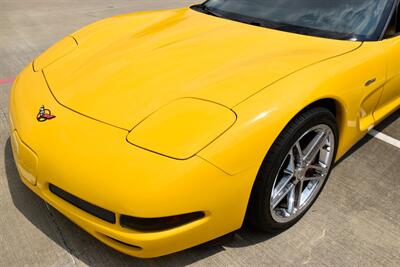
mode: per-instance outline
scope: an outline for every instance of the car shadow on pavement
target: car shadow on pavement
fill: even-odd
[[[23,184],[19,177],[14,161],[11,148],[10,139],[6,141],[4,156],[4,162],[9,189],[13,204],[23,215],[32,224],[49,238],[77,259],[88,265],[105,266],[159,266],[185,266],[213,255],[225,250],[225,247],[242,247],[265,241],[274,236],[259,232],[245,227],[235,232],[190,249],[154,259],[139,259],[122,254],[107,246],[98,241],[69,220],[56,210],[48,205],[40,198]]]

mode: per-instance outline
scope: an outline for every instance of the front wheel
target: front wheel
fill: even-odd
[[[253,188],[248,211],[246,218],[251,224],[264,231],[275,232],[287,229],[299,220],[312,205],[322,190],[329,176],[336,153],[338,131],[334,115],[328,110],[324,108],[315,108],[304,112],[291,121],[288,126],[284,129],[272,146],[265,159],[260,169]]]

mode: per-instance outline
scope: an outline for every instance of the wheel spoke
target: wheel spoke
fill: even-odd
[[[296,210],[299,210],[300,208],[301,200],[303,189],[303,181],[301,181],[296,185],[295,190],[295,203],[294,203]]]
[[[326,177],[328,173],[329,170],[328,170],[327,166],[320,162],[319,164],[315,165],[311,165],[307,168],[315,170],[316,172],[314,175],[310,176],[308,176],[304,177],[304,181],[319,180],[320,180]]]
[[[289,161],[286,168],[283,171],[283,176],[279,182],[273,189],[273,198],[275,198],[285,187],[290,181],[293,178],[295,166],[293,153],[292,150],[288,153],[286,160],[285,158],[285,163],[289,157]]]
[[[289,161],[287,167],[283,170],[284,174],[290,176],[290,178],[292,178],[294,173],[295,167],[295,163],[294,159],[293,150],[291,150],[288,155],[287,157],[289,157]],[[285,160],[286,162],[286,159]]]
[[[321,132],[313,138],[313,139],[306,147],[304,155],[302,159],[306,164],[310,164],[315,158],[320,150],[322,148],[326,141],[326,134],[325,132]]]
[[[288,166],[287,170],[288,169],[291,171],[292,175],[294,171],[296,166],[295,161],[294,153],[293,152],[293,148],[292,148],[289,153],[290,158]]]
[[[309,169],[313,169],[321,173],[326,173],[328,170],[326,165],[320,162],[321,163],[315,164],[313,164],[308,167]]]
[[[295,209],[295,192],[296,194],[295,189],[295,187],[293,187],[291,191],[288,193],[287,202],[287,211],[290,215],[294,213]]]
[[[293,175],[292,173],[288,173],[283,177],[282,178],[276,187],[274,188],[273,197],[274,198],[278,195],[284,192],[281,191],[283,191],[293,177]]]
[[[302,180],[306,181],[321,180],[323,180],[326,176],[324,175],[318,174],[316,175],[308,177],[306,177]]]
[[[275,197],[273,197],[271,201],[272,205],[272,208],[275,208],[284,198],[295,186],[292,184],[287,184],[287,185],[275,195]]]
[[[298,161],[300,162],[297,162],[301,165],[303,162],[303,160],[304,156],[303,151],[300,145],[299,141],[298,141],[295,143],[295,147],[297,151],[298,155]]]

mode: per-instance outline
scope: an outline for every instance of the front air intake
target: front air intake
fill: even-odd
[[[115,223],[116,221],[115,214],[112,212],[92,204],[73,195],[52,184],[49,184],[49,190],[54,194],[67,202],[84,211],[94,216],[110,223]]]
[[[120,219],[120,223],[122,227],[144,232],[153,232],[166,230],[174,228],[194,221],[202,218],[205,216],[204,212],[194,212],[185,214],[172,216],[156,218],[141,218],[123,215],[121,215]]]

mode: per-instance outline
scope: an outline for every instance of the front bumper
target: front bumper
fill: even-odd
[[[240,228],[243,220],[256,170],[249,170],[235,176],[230,176],[197,156],[187,160],[174,160],[130,145],[125,141],[127,131],[100,122],[77,113],[59,104],[52,95],[41,72],[34,72],[29,65],[19,76],[13,87],[10,97],[10,131],[14,156],[22,181],[34,192],[97,239],[122,252],[137,257],[154,257],[164,255],[197,245]],[[183,214],[197,211],[205,212],[205,217],[176,228],[155,232],[142,232],[124,228],[119,223],[120,214],[144,218],[155,218]],[[113,212],[116,216],[115,223],[107,222],[80,209],[52,193],[48,184],[52,184],[92,204]],[[50,109],[57,118],[41,123],[35,119],[41,104]]]

